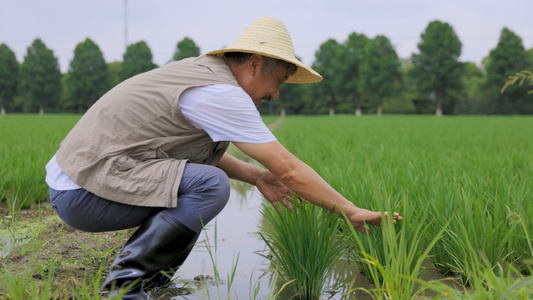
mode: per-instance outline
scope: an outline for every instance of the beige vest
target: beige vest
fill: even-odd
[[[227,84],[239,86],[226,60],[218,57],[204,55],[199,57],[170,63],[154,70],[133,77],[121,83],[107,93],[90,108],[62,142],[57,154],[57,161],[61,168],[74,182],[96,195],[113,201],[141,206],[176,207],[178,189],[186,162],[216,165],[228,146],[230,142],[213,142],[206,132],[195,128],[182,116],[178,103],[181,93],[188,88],[214,84]]]

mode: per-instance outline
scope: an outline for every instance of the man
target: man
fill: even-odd
[[[281,21],[266,17],[259,19],[246,29],[237,42],[229,48],[210,52],[199,57],[170,63],[162,67],[133,77],[116,86],[95,103],[66,137],[56,154],[47,165],[47,176],[53,208],[66,223],[80,230],[95,232],[139,227],[126,243],[113,263],[103,287],[113,294],[120,288],[128,289],[124,299],[147,299],[146,288],[165,285],[190,253],[202,228],[222,210],[229,198],[229,177],[252,184],[279,210],[278,202],[291,210],[292,192],[313,203],[347,216],[355,228],[366,233],[364,222],[381,225],[381,213],[358,208],[336,191],[312,169],[285,149],[265,126],[256,108],[262,102],[278,98],[281,83],[309,83],[323,80],[319,74],[296,59],[289,33]],[[245,153],[263,165],[266,169],[239,160],[224,152],[230,142]],[[394,213],[393,220],[402,218]]]

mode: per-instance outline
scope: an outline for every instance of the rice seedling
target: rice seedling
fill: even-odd
[[[527,259],[531,258],[529,244],[532,235],[523,232],[508,216],[513,215],[523,215],[525,227],[531,231],[533,210],[531,206],[533,183],[532,173],[533,165],[533,117],[467,117],[445,118],[409,117],[396,116],[379,119],[370,117],[356,118],[339,116],[334,118],[289,117],[276,133],[278,139],[303,160],[312,166],[329,182],[344,195],[353,200],[356,205],[373,209],[382,209],[382,199],[390,199],[394,202],[409,198],[409,206],[422,211],[432,220],[430,227],[421,231],[425,242],[419,242],[425,246],[436,240],[430,256],[436,267],[446,274],[462,274],[463,278],[482,262],[469,257],[465,251],[466,240],[475,251],[470,252],[481,258],[494,269],[490,272],[499,273],[498,265],[521,264],[524,272],[528,272]],[[384,234],[381,229],[376,229],[377,236],[365,237],[361,241],[372,256],[381,262],[388,255],[379,237]],[[412,224],[418,224],[424,220],[423,215],[415,216]],[[391,196],[380,195],[376,198],[374,186]],[[449,223],[449,227],[435,240],[436,235]],[[314,132],[311,136],[292,132]],[[374,183],[372,172],[381,182]]]
[[[295,196],[293,200],[293,213],[283,207],[279,214],[273,207],[267,206],[262,210],[263,215],[272,225],[271,229],[263,228],[260,234],[274,256],[266,256],[280,273],[287,282],[294,280],[291,285],[296,299],[318,299],[323,291],[325,280],[330,272],[331,268],[344,252],[344,239],[338,233],[342,219],[326,210],[301,200]]]
[[[533,117],[471,117],[387,116],[380,118],[368,116],[357,118],[352,116],[312,117],[290,116],[274,131],[278,139],[301,159],[310,165],[339,191],[358,206],[376,210],[390,211],[397,210],[405,217],[404,222],[394,227],[373,228],[373,236],[360,237],[362,249],[383,266],[383,272],[376,268],[378,282],[384,290],[388,284],[386,278],[401,262],[403,270],[414,270],[420,258],[425,254],[442,273],[453,275],[460,274],[469,281],[471,293],[462,295],[466,299],[494,298],[497,294],[519,299],[526,294],[511,293],[511,287],[521,291],[531,288],[525,275],[531,273],[533,216],[533,142]],[[9,115],[0,119],[0,202],[7,204],[11,219],[4,218],[0,225],[12,231],[6,233],[11,241],[25,237],[28,253],[41,250],[49,251],[46,239],[32,241],[28,232],[22,231],[17,215],[18,210],[48,199],[48,190],[44,180],[44,166],[57,149],[58,144],[80,117],[75,115]],[[58,264],[59,272],[69,264],[100,264],[105,258],[92,262],[78,258]],[[451,299],[459,298],[462,291],[452,287],[447,292]],[[478,292],[484,282],[493,284],[501,293],[487,289]],[[402,259],[389,266],[390,256],[402,252]],[[306,227],[293,223],[300,236]],[[361,256],[368,261],[360,267],[372,267],[370,257]],[[425,251],[414,253],[404,250],[411,247]],[[281,277],[285,278],[285,271],[278,264]],[[412,280],[418,284],[426,286],[414,276]],[[298,219],[293,215],[288,217],[294,222]],[[289,285],[294,289],[297,279]],[[91,250],[85,250],[85,256],[90,255]],[[418,292],[416,285],[412,290],[414,294]],[[271,240],[277,238],[264,233]],[[230,272],[228,281],[234,280]],[[432,250],[427,247],[435,242]],[[43,233],[35,229],[35,234]],[[388,285],[392,289],[396,283]],[[0,291],[5,294],[5,286]]]
[[[21,208],[27,208],[34,204],[48,199],[48,186],[44,183],[45,173],[45,165],[55,152],[60,142],[74,125],[80,116],[76,115],[47,115],[43,116],[33,115],[13,115],[7,115],[0,119],[0,166],[0,170],[5,170],[0,177],[0,201],[5,200],[9,206],[11,211],[17,211]]]
[[[380,210],[389,212],[398,211],[405,218],[396,225],[389,221],[384,220],[381,228],[372,228],[372,235],[363,235],[350,226],[345,226],[350,238],[355,246],[355,254],[352,258],[357,261],[361,271],[366,274],[369,280],[375,284],[376,288],[371,290],[356,287],[354,290],[362,290],[376,299],[413,299],[423,294],[423,290],[416,284],[416,280],[420,279],[425,268],[421,266],[428,258],[432,249],[440,238],[448,225],[443,226],[440,231],[436,233],[431,241],[426,241],[427,232],[430,231],[431,225],[427,212],[429,208],[416,209],[409,205],[407,199],[403,197],[401,209],[391,209],[391,201],[385,202]]]
[[[509,244],[511,249],[510,253],[513,257],[510,262],[517,265],[522,274],[531,276],[533,267],[533,247],[532,245],[533,237],[530,233],[531,225],[531,220],[526,220],[523,215],[515,212],[510,212],[508,217],[515,226],[516,224],[515,231],[513,234],[514,240],[513,238]],[[513,251],[513,249],[521,249],[517,250]]]
[[[429,281],[416,280],[419,284],[439,295],[434,299],[460,299],[469,300],[504,299],[530,299],[533,295],[533,278],[524,275],[510,264],[505,267],[501,265],[493,266],[481,257],[471,266],[474,267],[472,275],[476,277],[472,277],[470,289],[466,290],[461,289],[457,289],[442,281],[437,281],[433,280]]]
[[[432,215],[438,224],[454,219],[448,231],[446,231],[435,256],[439,258],[439,261],[435,260],[436,265],[448,274],[459,274],[464,280],[468,279],[464,276],[469,273],[468,268],[470,264],[466,255],[464,241],[467,240],[478,252],[483,254],[491,265],[495,266],[507,260],[510,254],[508,251],[508,245],[513,237],[509,232],[513,232],[514,226],[509,223],[506,217],[500,218],[491,211],[488,202],[483,203],[482,201],[472,202],[470,197],[463,195],[462,200],[455,208],[456,211],[452,214],[442,214],[442,211],[433,211]]]

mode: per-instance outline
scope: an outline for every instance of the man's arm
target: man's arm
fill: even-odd
[[[224,170],[227,175],[232,179],[242,181],[254,185],[256,181],[260,174],[263,170],[261,167],[248,163],[234,157],[227,153],[225,153],[219,161],[217,165],[220,169]]]
[[[275,208],[279,211],[279,206],[278,201],[292,212],[292,207],[290,203],[292,196],[290,189],[286,186],[275,176],[271,172],[256,165],[245,162],[225,153],[216,166],[225,171],[230,178],[248,183],[256,186],[266,199],[270,201]]]
[[[260,163],[264,166],[287,187],[306,200],[314,204],[330,210],[334,208],[334,212],[340,215],[344,212],[348,217],[355,228],[367,234],[367,230],[362,227],[365,221],[378,226],[381,224],[381,213],[371,211],[357,207],[334,189],[317,173],[310,167],[295,156],[285,148],[277,141],[267,143],[259,144],[233,142],[240,150]],[[393,218],[394,220],[402,218],[395,212]]]

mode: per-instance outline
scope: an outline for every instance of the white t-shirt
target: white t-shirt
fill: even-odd
[[[188,89],[181,94],[179,101],[179,105],[183,115],[193,126],[206,132],[214,142],[225,141],[252,143],[265,143],[275,141],[275,137],[263,122],[259,113],[249,95],[241,87],[223,84],[218,84]],[[66,175],[59,166],[55,154],[46,166],[47,175],[45,180],[50,187],[56,190],[69,190],[81,188]]]

